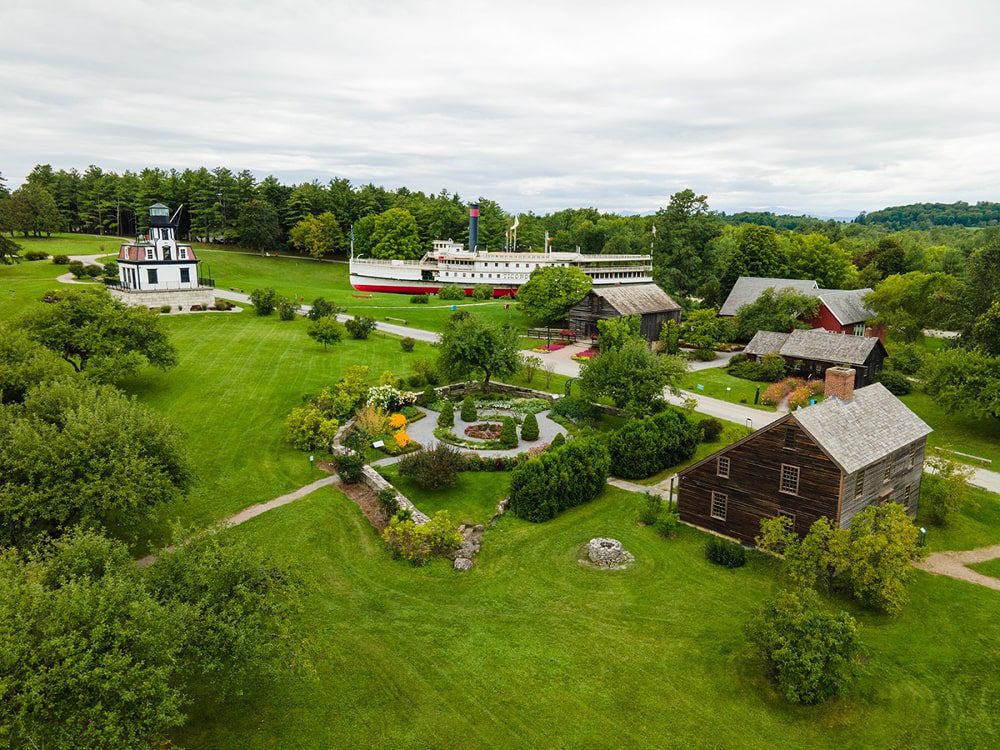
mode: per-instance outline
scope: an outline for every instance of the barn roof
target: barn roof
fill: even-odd
[[[786,289],[791,289],[800,293],[814,295],[819,291],[817,282],[813,280],[805,280],[740,276],[737,280],[719,311],[720,316],[735,316],[741,307],[756,301],[766,289],[773,289],[777,292]]]
[[[787,358],[818,361],[839,364],[864,365],[874,348],[881,345],[878,338],[865,336],[857,336],[831,332],[820,329],[796,330],[786,334],[759,330],[744,349],[745,353],[760,356],[775,351]]]
[[[604,299],[622,315],[648,314],[681,310],[681,308],[674,300],[655,284],[627,284],[619,286],[604,286],[591,288],[591,293]]]
[[[844,290],[820,290],[819,298],[822,304],[826,306],[842,325],[850,325],[864,322],[874,317],[874,313],[864,304],[863,297],[873,291],[869,288],[864,289]]]
[[[812,406],[793,412],[791,416],[827,453],[845,473],[850,474],[879,460],[929,434],[932,429],[879,382],[854,391],[853,400],[845,401],[832,397]]]

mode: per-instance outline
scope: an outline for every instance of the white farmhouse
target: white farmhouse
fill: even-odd
[[[121,245],[118,258],[119,284],[111,289],[113,294],[127,304],[158,308],[168,305],[188,307],[194,305],[211,306],[214,302],[214,285],[211,279],[201,278],[198,271],[199,262],[191,245],[177,243],[175,234],[181,207],[171,216],[167,206],[157,203],[149,207],[149,235],[139,235],[135,242]]]

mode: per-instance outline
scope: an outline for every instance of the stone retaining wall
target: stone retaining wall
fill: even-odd
[[[173,308],[181,306],[188,310],[192,305],[213,306],[215,302],[215,290],[210,288],[205,289],[126,291],[114,288],[108,288],[111,295],[125,304],[132,306],[142,306],[152,309],[158,309],[169,304]]]
[[[413,521],[417,524],[422,524],[428,521],[429,517],[414,506],[412,502],[401,493],[375,470],[371,465],[365,465],[362,470],[362,475],[361,482],[376,494],[386,488],[391,488],[396,494],[397,500],[401,508],[408,509],[412,514]]]

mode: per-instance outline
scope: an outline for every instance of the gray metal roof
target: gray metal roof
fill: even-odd
[[[883,459],[890,454],[929,434],[932,429],[879,382],[854,391],[853,400],[844,402],[836,398],[829,398],[815,405],[793,412],[791,416],[830,456],[845,473],[849,474]]]
[[[842,325],[850,325],[864,322],[874,317],[874,313],[864,305],[863,297],[873,291],[869,288],[864,289],[844,290],[820,290],[819,297],[822,304],[826,306]]]
[[[780,333],[768,331],[758,331],[743,350],[745,354],[753,354],[758,356],[762,356],[774,352],[779,352],[781,348],[789,337],[789,333]]]
[[[591,293],[603,298],[617,310],[621,315],[644,314],[681,310],[680,306],[668,295],[655,284],[628,284],[619,286],[604,286],[592,288]]]
[[[817,282],[813,280],[805,280],[755,277],[747,277],[741,276],[737,280],[719,311],[720,316],[735,316],[741,307],[756,301],[765,290],[773,288],[776,292],[786,289],[791,289],[797,292],[805,294],[816,295],[819,290]]]

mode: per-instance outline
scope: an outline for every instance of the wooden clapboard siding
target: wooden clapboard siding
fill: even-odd
[[[845,477],[841,500],[840,527],[847,528],[854,517],[862,510],[872,504],[892,500],[903,504],[909,514],[916,517],[926,449],[926,437],[921,439]],[[884,482],[886,462],[890,465],[890,481]],[[859,494],[855,491],[860,478],[864,483],[863,491]],[[906,487],[910,488],[909,499],[906,498]],[[911,454],[913,458],[913,467],[909,466]]]
[[[784,513],[794,515],[794,530],[804,536],[813,522],[825,515],[836,522],[841,490],[842,472],[820,447],[788,416],[777,422],[728,447],[681,473],[679,480],[678,511],[684,521],[750,542],[760,531],[760,521]],[[800,470],[798,494],[792,495],[779,491],[782,464],[798,466]],[[727,493],[729,498],[726,521],[711,518],[712,491]],[[721,455],[730,458],[729,479],[717,477],[717,460]],[[795,431],[795,448],[785,448],[785,428]]]

